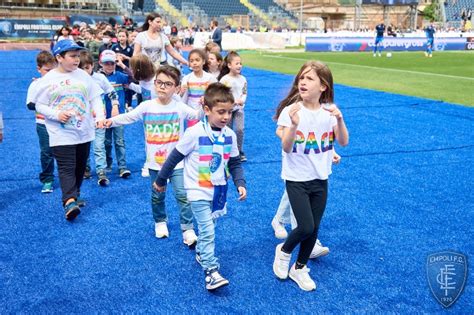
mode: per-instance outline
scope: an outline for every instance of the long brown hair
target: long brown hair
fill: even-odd
[[[145,55],[140,53],[141,54],[134,55],[130,60],[130,67],[135,79],[139,81],[143,80],[147,81],[151,79],[155,76],[155,70],[154,66],[149,57]]]
[[[230,64],[234,58],[239,57],[241,56],[235,51],[230,51],[224,59],[220,73],[217,79],[218,81],[223,77],[229,73],[230,73],[230,68],[229,70],[228,64]]]
[[[300,69],[294,80],[291,88],[288,94],[279,104],[276,110],[274,118],[276,120],[278,119],[283,109],[288,106],[302,100],[300,96],[298,87],[299,81],[303,73],[309,68],[315,71],[320,80],[322,85],[326,87],[326,90],[322,92],[319,101],[321,103],[334,103],[334,98],[333,77],[329,68],[323,63],[319,61],[307,61]]]
[[[149,13],[151,14],[147,15],[145,22],[142,26],[142,30],[145,31],[147,31],[148,30],[150,25],[150,21],[152,21],[157,18],[162,18],[160,14],[156,13]]]

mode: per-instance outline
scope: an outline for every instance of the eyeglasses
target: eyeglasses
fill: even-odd
[[[171,88],[176,84],[172,83],[174,82],[168,81],[155,80],[154,82],[156,86],[163,87],[163,86],[167,88]]]

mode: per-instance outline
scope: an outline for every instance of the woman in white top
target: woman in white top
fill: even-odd
[[[145,22],[142,27],[143,31],[139,33],[135,39],[134,46],[134,55],[141,53],[147,55],[151,60],[157,69],[159,67],[162,61],[162,53],[164,49],[175,59],[181,63],[186,65],[189,63],[180,54],[173,49],[168,38],[161,31],[162,20],[160,15],[157,13],[150,13],[147,17]]]

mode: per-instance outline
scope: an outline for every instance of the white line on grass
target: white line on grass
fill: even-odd
[[[474,78],[459,76],[448,75],[442,74],[423,72],[396,69],[388,68],[383,68],[370,66],[350,64],[348,63],[328,62],[324,61],[324,63],[329,64],[348,66],[359,67],[378,70],[385,70],[394,72],[407,73],[418,74],[422,75],[435,76],[451,78],[458,79],[462,79],[467,80],[474,81]],[[284,59],[295,60],[307,61],[308,59],[281,56],[265,55],[261,55],[265,57]]]

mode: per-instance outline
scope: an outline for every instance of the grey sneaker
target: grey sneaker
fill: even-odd
[[[124,179],[128,178],[131,174],[131,172],[127,169],[120,169],[119,174],[120,177]]]
[[[42,188],[41,192],[44,193],[52,193],[53,191],[53,182],[45,182],[42,187]]]
[[[227,285],[229,284],[229,281],[220,275],[217,268],[211,268],[213,269],[206,270],[205,273],[205,277],[206,289],[210,291],[214,290]]]

